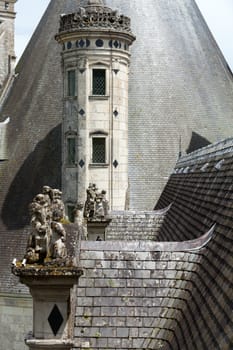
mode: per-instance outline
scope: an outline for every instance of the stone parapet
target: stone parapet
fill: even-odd
[[[112,211],[110,214],[111,221],[106,230],[106,240],[124,240],[128,241],[137,240],[144,240],[157,241],[159,230],[163,222],[166,215],[170,208],[169,206],[163,210],[155,211]]]
[[[132,34],[131,29],[131,25],[129,17],[123,15],[119,15],[118,12],[108,7],[98,6],[89,6],[85,8],[80,8],[78,12],[66,15],[62,15],[60,20],[60,24],[59,33],[68,31],[85,30],[93,30],[95,31],[99,29],[103,30],[120,31]]]

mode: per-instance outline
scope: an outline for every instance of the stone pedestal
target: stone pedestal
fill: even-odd
[[[99,240],[101,241],[105,241],[105,232],[106,228],[109,224],[111,220],[112,219],[106,219],[104,220],[99,221],[93,220],[88,220],[87,222],[88,240],[93,241]]]
[[[29,287],[33,300],[33,334],[26,339],[26,343],[30,350],[36,350],[55,349],[68,350],[73,347],[73,331],[74,321],[72,315],[72,290],[74,286],[78,282],[78,278],[82,275],[82,271],[80,268],[72,266],[45,266],[28,265],[24,266],[13,266],[13,273],[20,278],[21,282]]]

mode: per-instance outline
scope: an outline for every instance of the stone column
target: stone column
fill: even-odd
[[[0,44],[0,97],[7,85],[7,80],[12,76],[14,72],[15,60],[16,60],[14,46],[14,25],[16,13],[15,12],[14,7],[17,0],[10,0],[6,1],[0,0],[0,39],[1,37]]]
[[[82,272],[80,268],[72,266],[67,267],[63,266],[56,267],[54,266],[30,265],[22,266],[13,266],[13,273],[20,278],[21,282],[29,287],[33,300],[33,334],[27,337],[26,341],[25,341],[30,350],[43,350],[47,349],[64,350],[70,350],[73,346],[73,333],[74,321],[72,315],[72,290]]]

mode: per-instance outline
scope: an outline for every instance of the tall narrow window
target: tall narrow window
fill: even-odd
[[[68,218],[70,222],[74,222],[74,214],[75,206],[70,204],[67,205],[67,210]]]
[[[76,151],[76,141],[74,137],[69,137],[67,140],[67,161],[68,165],[75,165]]]
[[[76,85],[75,74],[75,70],[69,70],[68,73],[68,87],[67,87],[68,96],[73,97],[71,96],[75,96],[76,90]]]
[[[93,69],[93,87],[92,91],[93,95],[105,95],[106,93],[106,73],[105,69]]]
[[[106,161],[106,138],[104,137],[93,137],[92,140],[92,162],[96,164],[103,163],[107,162]]]

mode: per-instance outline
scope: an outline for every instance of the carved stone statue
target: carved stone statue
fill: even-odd
[[[87,198],[85,203],[84,212],[84,217],[92,221],[100,221],[105,220],[107,215],[108,215],[109,206],[108,202],[106,198],[106,191],[102,190],[103,191],[99,192],[98,189],[95,184],[89,184],[89,186],[87,190]]]
[[[79,202],[78,202],[74,210],[74,223],[78,225],[81,229],[82,231],[82,235],[85,240],[87,240],[87,221],[84,217],[83,209],[84,207],[83,203]]]
[[[67,256],[67,252],[65,244],[66,238],[66,233],[62,224],[61,221],[65,216],[65,211],[64,204],[61,199],[62,192],[57,189],[53,189],[48,186],[44,186],[41,193],[35,196],[32,202],[29,206],[29,210],[31,217],[31,223],[32,231],[29,237],[25,257],[27,263],[43,263],[45,259],[52,259],[63,258]]]
[[[95,6],[95,5],[99,6],[103,6],[103,1],[101,0],[88,0],[88,5],[91,6]]]

